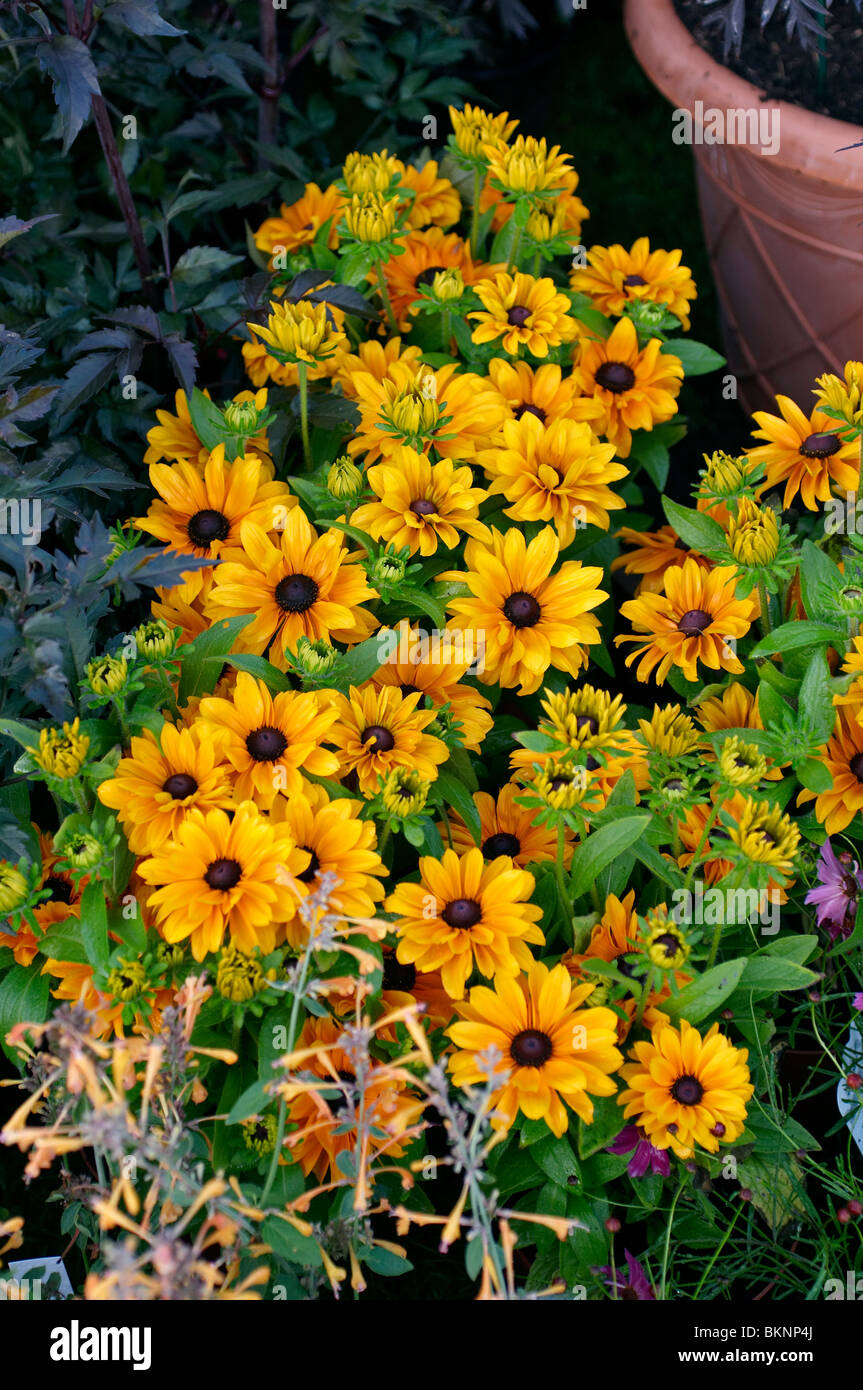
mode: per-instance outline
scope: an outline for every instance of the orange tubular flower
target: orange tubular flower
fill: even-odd
[[[661,594],[644,593],[638,598],[623,604],[620,611],[638,630],[637,635],[616,636],[615,643],[634,642],[643,644],[626,658],[628,666],[641,657],[636,675],[645,682],[657,666],[655,680],[662,685],[672,665],[679,666],[687,680],[696,681],[698,661],[712,670],[726,670],[741,675],[743,667],[733,652],[733,643],[748,632],[755,610],[754,600],[735,598],[735,585],[739,573],[734,566],[721,566],[706,572],[691,558],[681,567],[668,570],[665,576],[665,592]]]

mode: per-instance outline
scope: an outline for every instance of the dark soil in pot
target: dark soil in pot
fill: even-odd
[[[797,37],[787,39],[781,17],[771,22],[763,34],[759,24],[760,5],[748,4],[740,55],[724,53],[722,26],[709,20],[719,6],[705,6],[698,0],[672,0],[678,15],[700,45],[718,62],[765,92],[767,98],[786,101],[834,118],[863,125],[863,14],[858,14],[850,0],[842,0],[826,17],[826,73],[819,84],[817,42],[814,36],[808,49],[803,49]]]

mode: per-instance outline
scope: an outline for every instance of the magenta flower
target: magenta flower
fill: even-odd
[[[617,1268],[613,1269],[609,1266],[598,1268],[595,1272],[603,1277],[603,1281],[611,1291],[613,1299],[619,1301],[655,1301],[655,1293],[641,1264],[625,1249],[624,1254],[627,1264],[627,1271]]]
[[[859,1012],[863,1012],[863,992],[859,992],[853,997],[852,1004],[853,1008]]]
[[[815,906],[818,925],[826,929],[832,940],[848,937],[852,932],[856,916],[858,899],[863,888],[863,875],[858,864],[848,852],[842,851],[837,858],[828,839],[822,845],[817,868],[818,884],[807,893],[805,903]]]
[[[629,1125],[624,1128],[611,1145],[607,1146],[606,1152],[620,1155],[633,1151],[633,1155],[627,1166],[627,1172],[632,1179],[643,1178],[649,1169],[655,1174],[666,1176],[671,1172],[668,1151],[654,1146],[638,1125]]]

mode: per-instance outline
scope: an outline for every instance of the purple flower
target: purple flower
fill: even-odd
[[[860,1012],[863,1012],[863,992],[859,992],[852,998],[852,1005],[854,1009]]]
[[[609,1266],[597,1268],[596,1273],[603,1276],[603,1281],[611,1291],[613,1299],[620,1301],[655,1301],[655,1293],[641,1264],[626,1249],[624,1253],[628,1268],[626,1272],[619,1268],[613,1269]]]
[[[651,1143],[639,1126],[628,1124],[606,1151],[614,1154],[621,1155],[634,1150],[633,1155],[627,1166],[627,1172],[632,1179],[643,1178],[649,1169],[655,1174],[666,1176],[670,1173],[670,1164],[667,1150],[658,1148]]]
[[[817,922],[820,927],[826,928],[832,940],[849,937],[853,929],[856,916],[858,899],[863,888],[863,875],[858,864],[849,853],[843,851],[837,858],[827,838],[822,846],[817,867],[818,884],[807,893],[805,902],[816,907]]]

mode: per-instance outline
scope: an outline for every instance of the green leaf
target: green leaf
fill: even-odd
[[[705,554],[726,549],[725,534],[719,524],[710,517],[693,509],[685,508],[663,494],[662,501],[663,507],[667,520],[679,537],[693,550]]]
[[[747,958],[738,958],[713,967],[702,974],[676,996],[671,997],[663,1003],[663,1010],[675,1024],[683,1017],[694,1025],[716,1010],[719,1006],[736,988],[748,963]]]
[[[165,36],[180,36],[186,32],[175,27],[160,16],[156,4],[156,0],[109,0],[101,15],[107,22],[117,24],[140,36],[160,35]]]
[[[58,217],[60,213],[50,213],[40,215],[25,221],[13,215],[0,218],[0,250],[14,238],[28,231],[38,223]]]
[[[533,1146],[530,1151],[530,1157],[550,1180],[558,1186],[569,1189],[570,1185],[567,1179],[579,1176],[578,1165],[567,1134],[558,1138],[551,1134],[548,1138]]]
[[[182,661],[178,695],[178,702],[181,707],[195,697],[202,697],[210,693],[217,682],[219,669],[224,665],[238,635],[252,620],[254,614],[244,614],[228,619],[218,621],[191,643],[185,645],[177,652]]]
[[[265,1082],[257,1081],[242,1092],[232,1106],[224,1122],[229,1125],[237,1124],[266,1110],[272,1104],[272,1097],[265,1088]]]
[[[677,356],[683,365],[685,376],[691,376],[705,374],[718,369],[726,363],[726,359],[707,345],[690,339],[667,339],[660,349],[660,353]]]
[[[820,977],[817,973],[793,961],[771,958],[763,954],[748,958],[739,981],[740,988],[769,993],[812,987]]]
[[[0,980],[0,1043],[6,1053],[17,1065],[21,1059],[6,1043],[7,1034],[12,1027],[20,1023],[42,1023],[49,1015],[49,979],[30,967],[14,965]]]
[[[233,653],[226,658],[227,663],[236,669],[247,673],[262,681],[270,690],[281,693],[294,689],[290,679],[282,672],[264,657],[245,653]]]
[[[95,879],[88,884],[82,896],[80,914],[81,939],[89,962],[96,969],[102,969],[107,966],[110,954],[107,929],[107,911],[104,886]]]
[[[40,948],[44,955],[53,959],[81,964],[89,964],[87,953],[81,938],[80,921],[71,917],[48,928],[44,938],[40,943]]]
[[[174,265],[172,276],[174,280],[187,284],[199,284],[212,281],[222,274],[231,266],[242,262],[243,257],[231,254],[217,247],[204,245],[192,247],[182,254]]]
[[[641,838],[652,818],[649,814],[624,817],[591,832],[583,843],[577,846],[573,853],[570,881],[572,894],[576,898],[587,891],[605,867]]]
[[[188,401],[190,417],[193,428],[204,446],[210,451],[226,440],[226,427],[223,412],[196,387],[192,392]]]
[[[830,671],[823,651],[818,651],[813,656],[808,666],[800,688],[799,709],[810,725],[816,744],[820,745],[827,742],[831,735],[835,724],[835,710],[833,702],[833,692],[830,685]]]
[[[410,1271],[414,1267],[410,1261],[394,1252],[378,1246],[372,1246],[366,1251],[361,1252],[359,1256],[362,1263],[375,1273],[386,1277],[397,1276]]]
[[[837,592],[843,583],[842,573],[826,553],[811,541],[805,540],[802,547],[801,562],[799,571],[801,579],[801,594],[805,610],[811,619],[829,618],[830,609],[828,603],[829,597]]]
[[[616,1096],[592,1098],[594,1110],[593,1120],[589,1125],[579,1118],[577,1143],[579,1158],[586,1159],[609,1145],[619,1133],[626,1123],[622,1108],[617,1102]]]
[[[340,674],[349,686],[360,686],[378,670],[383,661],[381,653],[387,640],[387,629],[381,629],[372,636],[352,648],[344,654],[339,663]]]
[[[827,767],[819,760],[815,758],[808,758],[795,765],[795,770],[803,786],[819,795],[831,790],[833,783],[833,778]]]
[[[435,799],[452,808],[457,812],[468,828],[476,844],[479,844],[481,836],[481,823],[479,813],[473,798],[461,782],[446,769],[441,769],[433,786],[436,794]]]
[[[67,153],[90,112],[92,95],[100,92],[96,68],[89,49],[80,39],[63,33],[38,44],[35,51],[39,67],[51,77],[63,135],[63,154]]]
[[[651,432],[637,431],[633,438],[631,457],[642,465],[656,488],[661,493],[666,485],[670,466],[670,455],[667,446]]]
[[[847,639],[833,627],[820,623],[796,620],[781,625],[759,641],[749,652],[750,658],[769,657],[775,654],[782,654],[809,646],[814,647],[830,645],[837,646],[839,651],[844,651]]]
[[[778,956],[796,961],[799,965],[804,963],[819,949],[820,943],[818,937],[814,935],[794,935],[778,939],[764,948],[764,955]]]
[[[286,1221],[274,1216],[266,1219],[262,1224],[260,1230],[261,1238],[280,1256],[300,1265],[317,1267],[322,1264],[320,1249],[317,1243],[311,1236],[307,1236],[298,1231]]]

